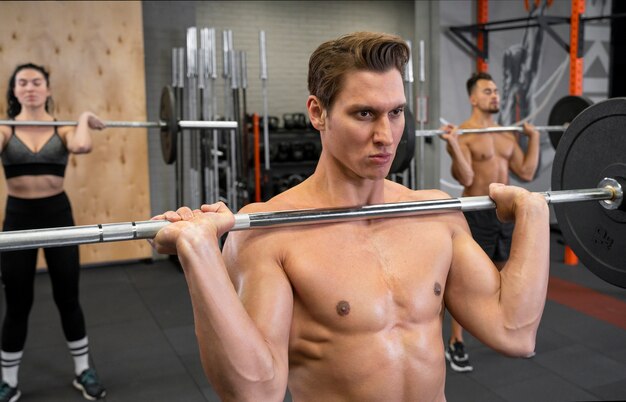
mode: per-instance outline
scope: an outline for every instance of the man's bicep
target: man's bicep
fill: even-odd
[[[525,155],[519,144],[515,143],[514,146],[509,163],[510,170],[518,176],[522,176],[523,174],[522,167],[523,169],[524,159]]]
[[[498,270],[482,249],[472,238],[468,228],[464,226],[458,228],[453,240],[453,256],[447,283],[445,298],[447,308],[459,323],[481,340],[489,333],[488,325],[482,325],[493,319],[497,313],[500,285],[500,278]]]
[[[231,232],[229,236],[235,237],[239,235],[247,240],[237,240],[226,244],[224,250],[224,256],[231,280],[246,311],[269,343],[286,353],[293,310],[293,295],[289,281],[281,265],[277,254],[276,242],[269,246],[258,236],[248,236],[238,233],[234,236]],[[245,241],[245,245],[238,242]]]

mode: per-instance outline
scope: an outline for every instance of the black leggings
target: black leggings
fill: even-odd
[[[27,334],[28,318],[34,299],[34,277],[36,269],[37,250],[23,250],[0,253],[0,270],[6,298],[6,315],[3,323],[1,347],[4,352],[17,352],[23,350]],[[63,330],[67,341],[75,341],[86,337],[84,317],[79,302],[79,258],[78,245],[43,249],[52,286],[54,300],[60,313]],[[8,196],[3,231],[34,229],[74,225],[70,203],[64,192],[54,196],[38,199],[24,199]]]

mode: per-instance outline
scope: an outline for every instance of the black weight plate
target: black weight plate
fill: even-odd
[[[169,86],[164,86],[162,90],[160,102],[159,113],[160,120],[168,124],[160,129],[160,134],[162,155],[166,164],[171,164],[175,162],[177,154],[177,146],[178,124],[176,112],[175,97],[173,89]]]
[[[626,131],[626,98],[614,98],[590,106],[573,120],[561,138],[554,158],[552,176],[552,190],[567,190],[597,188],[601,180],[608,176],[617,180],[623,185],[626,183]],[[566,242],[589,270],[602,279],[619,287],[626,288],[626,206],[622,205],[619,210],[607,210],[597,200],[554,204],[554,208],[557,220]]]
[[[400,141],[397,148],[395,157],[390,168],[390,174],[399,173],[409,168],[411,160],[413,159],[415,152],[415,120],[413,115],[409,109],[405,108],[404,110],[405,124],[404,130]]]
[[[557,101],[551,110],[549,115],[548,122],[549,125],[562,126],[569,124],[579,114],[585,109],[593,104],[589,99],[579,96],[568,95]],[[563,131],[549,131],[550,142],[555,150],[563,133]]]

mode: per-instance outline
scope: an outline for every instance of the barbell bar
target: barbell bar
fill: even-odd
[[[235,222],[231,231],[312,224],[331,223],[353,220],[415,216],[420,215],[453,211],[460,211],[464,212],[495,209],[495,203],[487,196],[474,196],[457,198],[377,204],[344,208],[315,209],[293,210],[244,214],[235,214]],[[0,252],[95,243],[154,238],[159,231],[171,222],[160,220],[142,221],[28,230],[0,232]],[[588,201],[598,201],[607,209],[615,209],[621,205],[623,198],[623,191],[619,182],[611,178],[605,178],[599,184],[599,188],[589,189],[550,191],[538,193],[543,196],[548,204]]]
[[[237,122],[233,121],[207,121],[179,120],[176,125],[179,129],[200,129],[204,128],[209,129],[237,129]],[[106,128],[167,128],[169,123],[162,121],[157,122],[153,121],[142,122],[136,121],[102,121]],[[44,127],[51,126],[78,126],[78,121],[54,121],[4,120],[0,120],[0,125],[15,126],[21,126]]]
[[[456,131],[459,135],[472,134],[501,133],[499,132],[523,132],[523,127],[519,126],[501,126],[497,127],[476,128],[468,129],[459,129]],[[435,130],[416,130],[414,134],[418,137],[436,136],[446,134],[446,132],[442,130],[437,129]],[[565,131],[568,127],[565,125],[553,125],[551,126],[535,126],[535,129],[539,131]]]
[[[238,128],[238,123],[235,121],[207,121],[185,120],[178,120],[177,115],[178,108],[172,87],[165,85],[162,89],[159,108],[159,121],[148,121],[144,122],[134,121],[102,121],[107,128],[156,128],[160,129],[160,140],[163,159],[167,164],[171,164],[176,161],[177,147],[177,137],[179,132],[183,129],[229,129],[233,130]],[[0,120],[0,125],[15,126],[30,126],[35,127],[58,126],[78,126],[78,121],[42,121],[24,120],[20,121],[12,120]]]

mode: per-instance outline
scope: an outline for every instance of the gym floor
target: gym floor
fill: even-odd
[[[473,373],[459,374],[447,369],[446,396],[448,401],[597,401],[626,399],[626,291],[603,282],[581,266],[567,266],[562,263],[564,250],[560,234],[553,232],[551,238],[552,245],[550,290],[537,341],[536,356],[530,359],[513,359],[502,356],[484,346],[467,334],[465,341],[474,369]],[[162,260],[151,263],[140,263],[83,269],[81,273],[81,298],[86,317],[93,363],[108,391],[107,401],[123,402],[164,401],[219,401],[205,379],[197,352],[191,307],[183,275],[172,261]],[[29,334],[20,371],[21,401],[83,401],[82,396],[71,387],[72,365],[62,333],[47,274],[43,272],[35,277],[36,299],[30,318]],[[446,340],[449,333],[449,317],[445,318],[444,333]]]

